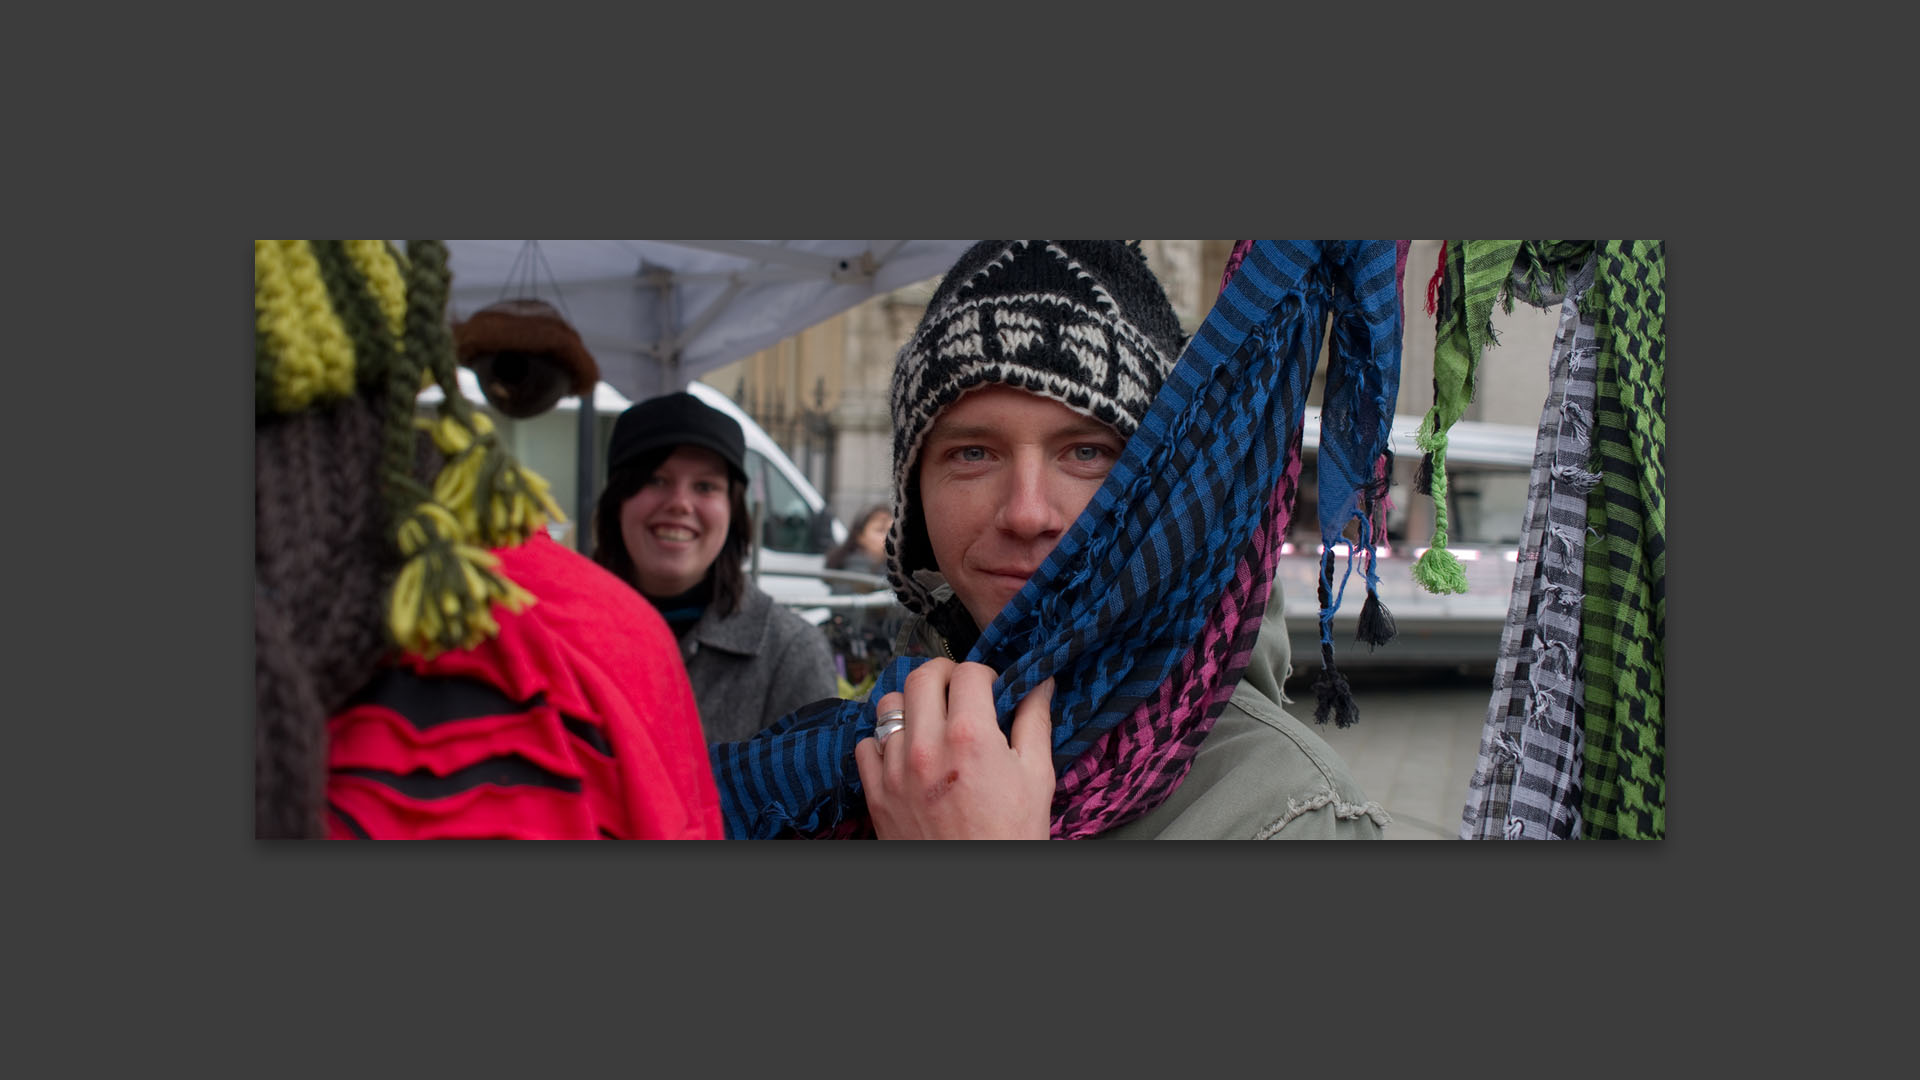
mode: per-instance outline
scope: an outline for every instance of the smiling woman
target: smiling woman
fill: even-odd
[[[683,593],[698,586],[728,538],[731,513],[728,463],[716,453],[696,446],[684,445],[674,448],[618,510],[622,537],[641,591],[654,597]]]
[[[682,391],[644,401],[624,411],[615,424],[608,455],[609,478],[594,513],[594,559],[639,591],[661,614],[676,635],[709,741],[744,739],[801,705],[835,696],[835,674],[825,637],[790,610],[777,604],[746,577],[744,566],[752,541],[746,498],[745,440],[738,422]]]

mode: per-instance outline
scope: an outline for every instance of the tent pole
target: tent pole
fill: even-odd
[[[597,415],[594,404],[594,388],[590,387],[579,396],[577,455],[577,486],[576,513],[573,531],[576,551],[584,555],[591,555],[591,516],[596,494],[594,477],[597,446]]]

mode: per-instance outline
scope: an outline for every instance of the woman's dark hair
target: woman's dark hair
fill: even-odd
[[[620,507],[647,483],[678,445],[649,450],[610,475],[593,511],[593,546],[591,558],[639,591],[638,579],[621,530]],[[713,585],[712,605],[723,617],[737,611],[747,592],[745,565],[752,543],[750,514],[746,502],[746,484],[729,470],[728,494],[729,524],[727,536],[705,579]]]
[[[859,540],[868,525],[876,515],[891,515],[892,511],[891,505],[887,503],[877,503],[869,507],[858,517],[857,522],[850,530],[846,539],[829,551],[824,560],[825,567],[829,569],[843,569],[847,560],[859,547]]]

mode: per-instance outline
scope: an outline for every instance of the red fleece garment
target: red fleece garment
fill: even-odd
[[[675,640],[654,608],[618,578],[540,532],[518,547],[495,550],[505,574],[537,598],[520,614],[494,608],[501,633],[471,649],[444,653],[431,660],[408,654],[330,721],[329,829],[334,837],[421,838],[445,837],[715,839],[724,838],[713,777],[695,703]]]

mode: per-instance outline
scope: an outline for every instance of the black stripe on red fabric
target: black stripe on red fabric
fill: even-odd
[[[515,701],[498,688],[482,680],[463,676],[422,676],[402,669],[383,668],[347,705],[374,705],[387,708],[408,720],[416,729],[424,731],[444,723],[524,712],[544,702],[544,692],[538,692],[525,701]]]
[[[582,786],[579,780],[555,774],[518,755],[512,755],[488,759],[441,777],[424,770],[418,770],[404,775],[370,768],[337,769],[337,775],[360,777],[381,783],[409,797],[423,800],[449,797],[488,783],[504,787],[535,786],[580,794]]]
[[[560,717],[565,728],[573,735],[590,746],[604,756],[609,757],[613,756],[613,749],[604,732],[597,726],[587,721],[561,713]]]

